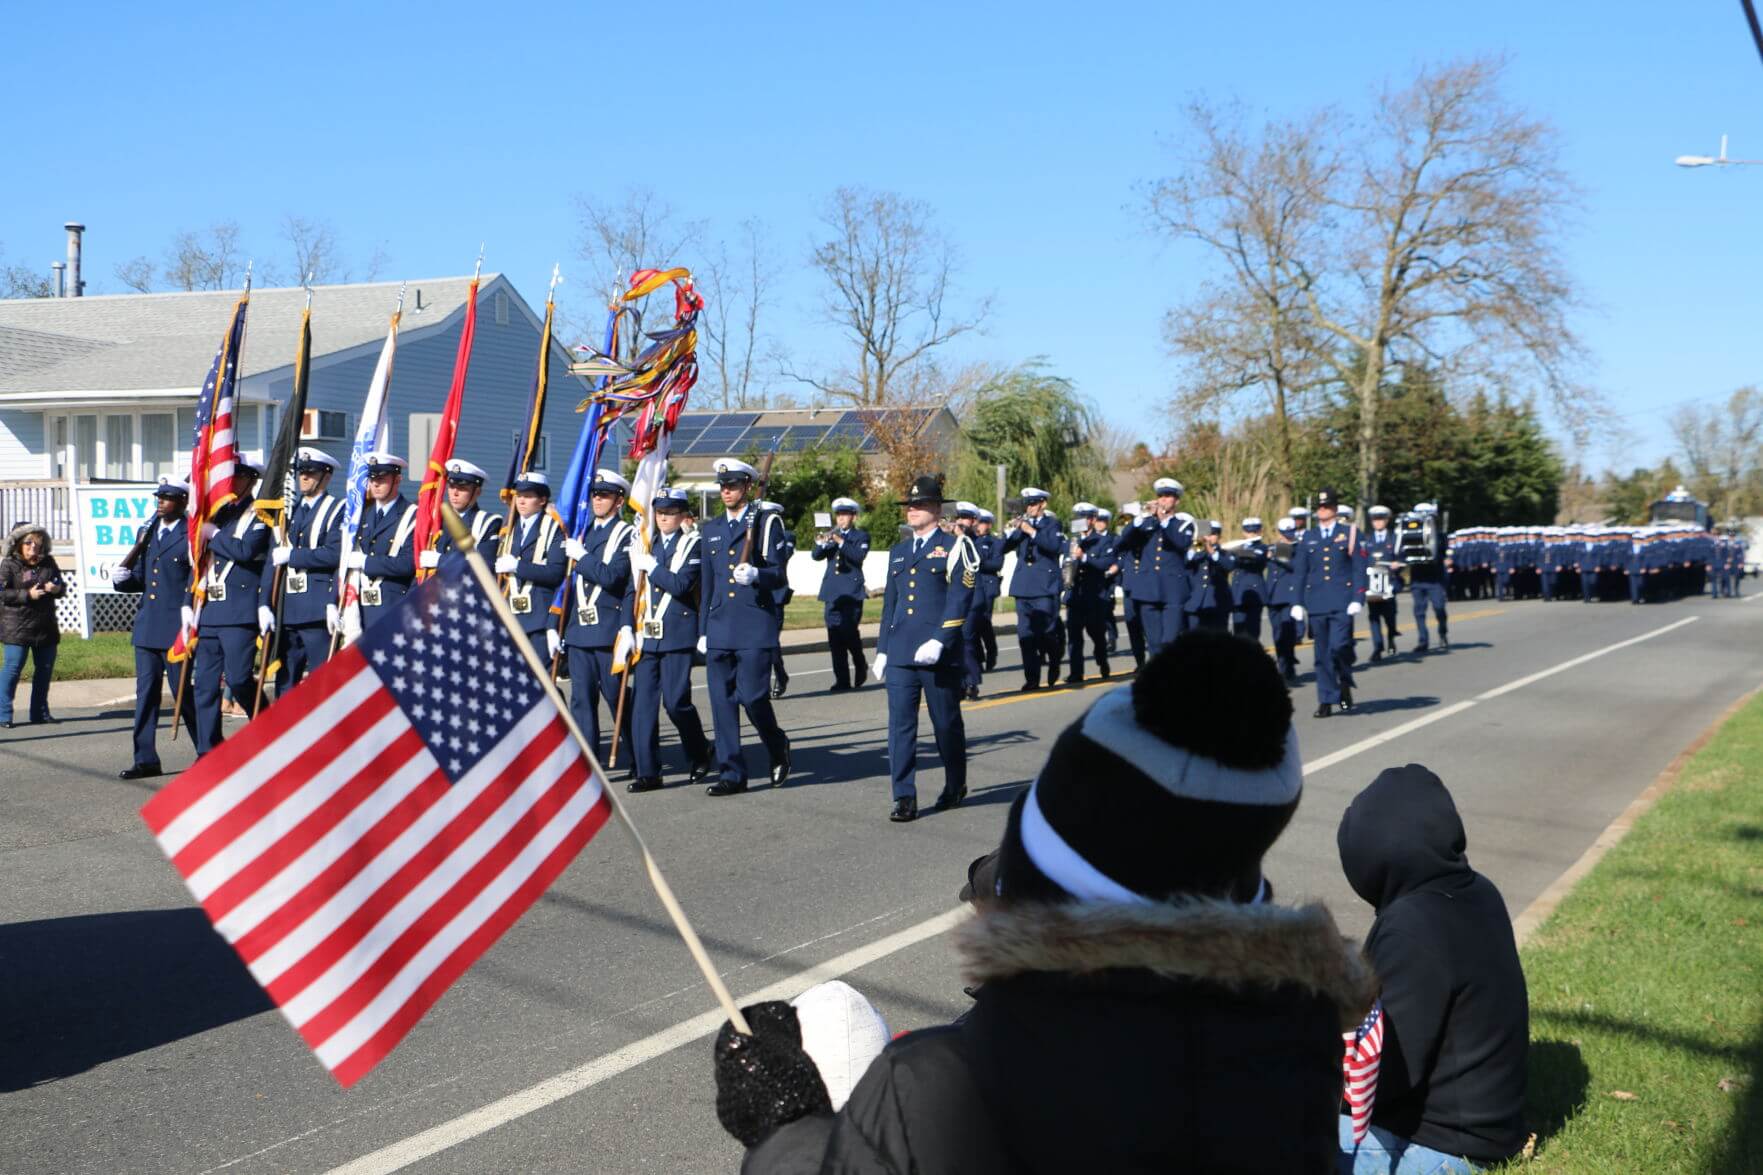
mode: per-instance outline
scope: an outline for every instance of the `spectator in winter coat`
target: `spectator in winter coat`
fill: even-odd
[[[67,592],[62,574],[50,551],[50,538],[45,528],[27,523],[14,528],[0,549],[0,645],[5,646],[0,668],[0,726],[13,727],[13,700],[28,655],[34,666],[29,708],[31,723],[53,722],[48,707],[49,690],[59,639],[55,602]]]
[[[788,1004],[763,1003],[747,1011],[755,1036],[739,1036],[726,1023],[715,1047],[719,1119],[748,1149],[745,1172],[1150,1172],[1334,1172],[1337,1163],[1342,1029],[1357,1023],[1372,998],[1369,973],[1323,907],[1281,908],[1268,901],[1260,863],[1298,805],[1303,777],[1288,694],[1272,661],[1252,641],[1213,631],[1190,631],[1151,660],[1131,687],[1108,694],[1059,737],[1038,780],[1014,802],[997,860],[975,874],[977,916],[955,932],[966,978],[979,986],[972,1009],[955,1023],[905,1034],[876,1057],[836,1115]]]
[[[1471,868],[1465,856],[1466,834],[1450,794],[1438,777],[1419,764],[1385,770],[1352,801],[1339,826],[1337,841],[1344,872],[1354,891],[1377,911],[1365,948],[1382,989],[1384,1035],[1370,1135],[1355,1149],[1342,1119],[1343,1170],[1356,1173],[1469,1172],[1519,1153],[1527,1137],[1523,1122],[1528,1040],[1528,995],[1511,924],[1503,898],[1492,882]]]

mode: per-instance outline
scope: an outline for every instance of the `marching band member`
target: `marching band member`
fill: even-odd
[[[688,492],[661,487],[650,505],[657,530],[650,551],[644,553],[639,544],[629,544],[629,560],[633,573],[622,614],[627,626],[619,640],[640,640],[641,657],[630,669],[630,737],[636,777],[626,786],[633,793],[662,788],[659,711],[665,708],[688,759],[690,784],[703,780],[711,772],[711,748],[692,700],[692,668],[699,626],[697,602],[702,566],[699,536],[683,529]],[[632,634],[628,626],[635,619],[636,575],[644,576],[645,601],[640,634]]]
[[[1231,545],[1234,568],[1231,576],[1232,633],[1248,637],[1258,643],[1261,639],[1262,617],[1268,598],[1268,547],[1262,538],[1263,523],[1259,517],[1245,517],[1240,524],[1245,538]]]
[[[1306,530],[1294,549],[1292,574],[1297,581],[1298,598],[1292,607],[1292,619],[1301,625],[1308,623],[1314,643],[1317,686],[1319,705],[1314,717],[1328,718],[1337,702],[1343,711],[1352,709],[1351,620],[1361,612],[1366,591],[1366,553],[1356,529],[1337,522],[1338,495],[1333,489],[1324,489],[1318,492],[1314,526]]]
[[[409,591],[415,580],[417,561],[409,546],[416,522],[415,505],[401,494],[401,480],[407,462],[391,453],[375,452],[366,454],[369,498],[356,538],[356,549],[345,554],[342,566],[357,575],[362,629],[367,629],[392,610]]]
[[[1060,557],[1064,549],[1058,519],[1046,512],[1049,493],[1036,487],[1024,487],[1020,494],[1025,509],[1002,542],[1004,553],[1017,552],[1017,561],[1008,590],[1016,601],[1017,629],[1025,679],[1024,691],[1040,690],[1044,668],[1049,686],[1057,682],[1059,654],[1058,603],[1062,588]]]
[[[1188,583],[1186,559],[1194,538],[1194,527],[1177,511],[1183,491],[1181,483],[1165,476],[1154,481],[1155,506],[1120,536],[1117,549],[1137,557],[1137,577],[1130,586],[1143,630],[1148,656],[1153,656],[1185,629]]]
[[[1108,660],[1107,621],[1113,584],[1110,572],[1114,566],[1113,541],[1104,522],[1099,521],[1099,508],[1087,501],[1073,505],[1073,518],[1083,520],[1086,529],[1082,535],[1071,540],[1069,554],[1075,565],[1067,612],[1066,635],[1071,666],[1065,684],[1081,684],[1084,680],[1084,638],[1088,634],[1099,674],[1104,680],[1111,676]]]
[[[1299,640],[1300,626],[1292,619],[1291,610],[1298,600],[1298,581],[1292,573],[1292,560],[1270,551],[1269,564],[1268,613],[1272,630],[1276,660],[1288,687],[1298,684],[1296,650]],[[1295,544],[1298,533],[1296,520],[1289,515],[1279,519],[1276,524],[1282,546]]]
[[[1201,544],[1191,549],[1188,558],[1188,587],[1184,611],[1188,618],[1188,626],[1229,631],[1232,599],[1229,577],[1234,564],[1234,556],[1220,548],[1222,525],[1218,520],[1209,520]]]
[[[995,604],[1002,594],[1002,570],[1004,562],[1003,539],[992,531],[997,521],[993,512],[982,507],[977,509],[971,536],[980,559],[975,597],[970,607],[971,622],[969,632],[975,666],[968,696],[977,699],[981,674],[995,671],[998,655],[998,646],[992,617]]]
[[[870,546],[869,532],[854,525],[860,505],[849,497],[836,498],[830,503],[835,527],[817,538],[810,557],[826,563],[817,599],[823,602],[834,681],[830,691],[838,692],[860,687],[867,681],[867,667],[860,631],[866,591],[863,568]]]
[[[280,579],[282,631],[275,636],[281,643],[281,668],[276,681],[278,697],[299,684],[306,674],[326,663],[332,646],[326,611],[336,597],[336,578],[341,562],[342,501],[326,493],[329,480],[339,465],[336,459],[315,448],[299,448],[294,466],[299,485],[299,499],[288,512],[284,542],[270,551],[273,566],[285,568]],[[267,594],[274,578],[265,577],[265,605],[275,607]]]
[[[1115,536],[1114,550],[1116,574],[1121,590],[1125,625],[1129,641],[1129,646],[1137,668],[1143,668],[1147,653],[1145,634],[1136,597],[1141,577],[1139,551],[1131,548],[1124,541],[1136,522],[1140,511],[1139,502],[1120,503],[1118,514],[1122,524]]]
[[[1391,510],[1384,505],[1373,505],[1368,512],[1371,528],[1364,536],[1368,558],[1372,564],[1384,564],[1384,577],[1388,590],[1378,600],[1368,600],[1368,607],[1372,646],[1371,663],[1383,660],[1386,642],[1390,656],[1397,654],[1396,638],[1400,635],[1397,626],[1397,594],[1403,585],[1397,565],[1401,563],[1396,553],[1395,533],[1390,527]]]

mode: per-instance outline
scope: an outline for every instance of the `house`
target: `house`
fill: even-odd
[[[69,483],[152,482],[189,471],[196,399],[239,294],[235,291],[69,297],[0,301],[0,525],[29,520],[49,524],[58,546],[70,542]],[[406,290],[388,407],[394,451],[422,469],[449,389],[470,281],[467,276],[325,286],[313,289],[311,381],[301,440],[346,462],[363,401],[401,288]],[[488,274],[481,281],[476,332],[455,454],[483,466],[498,484],[508,466],[534,378],[542,321],[504,275]],[[242,450],[260,461],[276,435],[279,410],[290,396],[305,289],[253,290],[247,324],[236,428]],[[536,464],[560,482],[582,420],[574,413],[587,385],[570,373],[566,346],[554,339],[550,352],[549,395]]]

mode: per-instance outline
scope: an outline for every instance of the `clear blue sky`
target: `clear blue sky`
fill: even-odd
[[[771,325],[805,359],[830,347],[804,263],[824,195],[841,183],[891,189],[929,202],[965,258],[965,289],[997,295],[988,333],[962,344],[960,357],[1012,361],[1044,353],[1115,421],[1159,437],[1168,426],[1143,414],[1174,378],[1158,329],[1162,310],[1196,281],[1195,257],[1163,247],[1143,229],[1139,190],[1168,169],[1167,140],[1188,97],[1237,98],[1277,116],[1325,103],[1359,106],[1375,85],[1454,54],[1509,53],[1509,95],[1556,124],[1588,205],[1568,257],[1595,309],[1578,322],[1598,364],[1588,375],[1622,414],[1630,436],[1587,453],[1590,463],[1651,461],[1670,451],[1663,418],[1683,401],[1706,402],[1759,377],[1758,278],[1763,263],[1763,168],[1678,170],[1675,155],[1712,152],[1728,130],[1734,156],[1763,157],[1763,72],[1737,4],[1351,3],[1056,5],[1008,4],[703,5],[381,4],[22,6],[9,14],[0,228],[5,263],[42,268],[61,255],[63,220],[88,223],[86,272],[95,292],[119,292],[112,266],[140,253],[157,257],[174,231],[235,219],[258,255],[279,255],[274,226],[289,211],[330,221],[355,259],[386,243],[392,277],[468,272],[478,247],[536,303],[555,259],[570,273],[580,236],[574,198],[643,182],[725,234],[750,215],[766,222],[791,272]]]

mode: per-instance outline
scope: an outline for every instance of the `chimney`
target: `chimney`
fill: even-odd
[[[58,261],[51,264],[53,297],[61,298],[66,296],[65,279],[66,262]]]
[[[82,297],[84,283],[81,277],[81,236],[85,230],[85,226],[78,222],[67,222],[64,226],[68,234],[67,249],[68,288],[67,297]]]

